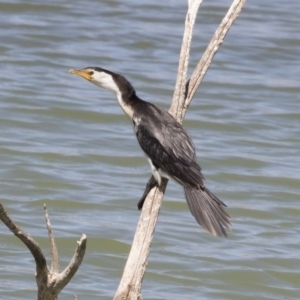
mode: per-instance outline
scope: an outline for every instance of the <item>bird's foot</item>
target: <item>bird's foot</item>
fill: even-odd
[[[144,204],[146,198],[148,194],[153,187],[157,186],[157,182],[155,180],[153,176],[152,175],[148,182],[146,186],[145,190],[142,197],[140,199],[137,205],[138,209],[141,210]]]

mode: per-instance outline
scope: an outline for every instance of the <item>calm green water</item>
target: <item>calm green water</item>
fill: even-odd
[[[1,107],[0,112],[0,200],[14,219],[36,239],[49,257],[49,246],[43,215],[43,202],[47,204],[57,239],[62,268],[66,266],[73,254],[77,240],[82,232],[88,236],[88,247],[83,264],[75,277],[62,293],[60,299],[72,299],[74,293],[80,299],[112,299],[120,280],[139,216],[136,205],[150,174],[150,169],[134,137],[130,121],[124,116],[113,95],[69,74],[68,69],[99,66],[122,73],[129,78],[142,98],[168,108],[172,97],[187,1],[75,1],[30,1],[13,0],[0,2]],[[300,42],[300,1],[294,0],[277,2],[253,0],[249,2],[226,38],[191,106],[184,124],[194,141],[208,187],[226,203],[233,218],[233,227],[228,239],[214,238],[203,232],[189,212],[180,187],[174,183],[169,184],[158,223],[143,287],[143,299],[224,299],[228,300],[269,299],[300,299],[300,97],[299,64]],[[0,224],[0,300],[36,299],[33,259],[22,243]],[[229,6],[230,1],[206,1],[202,5],[195,32],[191,61],[191,72],[210,38]]]

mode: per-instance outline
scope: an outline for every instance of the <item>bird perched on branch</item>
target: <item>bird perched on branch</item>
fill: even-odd
[[[138,97],[134,88],[126,78],[120,75],[102,68],[96,67],[89,67],[79,70],[71,69],[70,73],[78,75],[98,86],[113,92],[116,96],[121,107],[125,113],[132,120],[135,134],[142,149],[148,157],[152,172],[152,176],[147,185],[145,192],[138,204],[138,208],[142,209],[146,197],[149,191],[155,186],[159,186],[163,178],[171,178],[183,186],[184,191],[187,203],[192,214],[200,225],[211,234],[215,236],[227,236],[225,229],[230,227],[230,217],[223,207],[227,206],[205,187],[203,182],[204,178],[201,172],[201,169],[196,160],[195,150],[192,141],[180,123],[166,111],[150,103],[143,100]]]

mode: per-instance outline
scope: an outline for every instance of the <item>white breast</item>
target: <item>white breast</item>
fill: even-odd
[[[158,184],[160,185],[161,183],[162,178],[165,178],[169,179],[169,178],[168,174],[167,174],[160,169],[157,169],[153,164],[150,158],[148,158],[149,163],[151,168],[152,174]]]

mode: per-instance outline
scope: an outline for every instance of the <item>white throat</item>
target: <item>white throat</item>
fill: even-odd
[[[131,106],[129,104],[125,103],[122,97],[122,94],[119,88],[116,84],[112,76],[111,75],[104,72],[94,72],[92,81],[91,82],[100,87],[108,90],[114,93],[115,94],[122,109],[127,116],[132,119],[133,117],[133,110]]]

